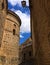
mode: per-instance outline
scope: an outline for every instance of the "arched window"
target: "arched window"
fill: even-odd
[[[16,30],[14,28],[13,31],[13,35],[15,35]]]

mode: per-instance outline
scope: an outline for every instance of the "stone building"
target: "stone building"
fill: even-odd
[[[20,29],[21,21],[18,15],[17,15],[13,12],[9,10],[8,10],[7,6],[8,8],[7,4],[8,6],[7,1],[8,0],[0,0],[0,65],[18,65],[19,63],[19,37],[20,39],[19,34]]]
[[[32,31],[32,36],[33,46],[32,44],[33,48],[33,56],[35,60],[36,63],[34,64],[39,65],[50,65],[50,0],[28,0],[30,1],[30,5],[31,17],[31,22],[32,24],[31,25],[32,29],[31,27]]]
[[[50,0],[29,0],[30,5],[31,19],[31,23],[32,37],[32,45],[29,47],[28,48],[26,43],[26,48],[25,49],[23,48],[21,46],[22,50],[21,51],[24,49],[23,53],[27,52],[28,51],[29,53],[29,49],[30,51],[32,47],[34,49],[32,50],[33,56],[33,60],[34,58],[33,63],[35,60],[35,64],[31,64],[34,65],[50,65]],[[19,61],[18,63],[19,59],[19,55],[20,57],[19,52],[20,54],[19,49],[19,44],[18,46],[19,40],[19,33],[21,22],[21,21],[18,15],[17,15],[11,11],[7,9],[7,4],[8,6],[7,1],[8,0],[0,0],[0,65],[18,65]],[[24,56],[25,57],[24,59],[28,61],[30,58],[31,60],[30,56],[28,60],[28,55],[26,58],[25,55],[26,54],[23,54]],[[26,61],[22,60],[22,57],[21,59],[24,63]],[[28,52],[27,54],[29,54]]]
[[[24,43],[20,45],[19,52],[20,64],[18,65],[34,65],[33,60],[33,54],[32,41],[30,37],[29,39],[27,39]]]

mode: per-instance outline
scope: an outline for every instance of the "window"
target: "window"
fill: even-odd
[[[31,56],[31,51],[29,51],[29,56]]]
[[[1,44],[0,42],[0,46],[1,48]]]
[[[13,31],[13,35],[15,35],[16,30],[14,28]]]
[[[25,61],[25,56],[26,54],[24,52],[24,59]]]
[[[48,38],[49,44],[50,42],[50,33],[49,31]]]
[[[4,3],[2,1],[2,11],[4,8]]]

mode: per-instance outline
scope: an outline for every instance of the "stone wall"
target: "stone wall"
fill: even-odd
[[[6,17],[6,13],[4,11],[3,13],[2,6],[2,2],[4,1],[0,0],[0,48],[1,46],[3,34],[3,31],[5,22],[4,22]]]
[[[20,32],[19,34],[20,30],[21,20],[20,19],[18,15],[17,15],[13,12],[9,10],[7,10],[7,2],[6,4],[7,0],[2,0],[4,1],[0,0],[0,65],[18,65],[19,63],[19,36]],[[2,9],[2,3],[4,3],[4,9]]]
[[[32,41],[30,37],[29,39],[27,39],[24,43],[20,45],[19,52],[20,64],[21,65],[30,65],[34,64],[33,59],[33,54]]]
[[[34,41],[34,38],[35,38],[35,43],[33,43],[34,46],[33,46],[34,47],[33,50],[35,49],[35,57],[37,59],[37,65],[50,65],[50,0],[32,0],[32,9],[31,10],[32,10],[32,13],[34,13],[32,14],[32,36],[34,35],[35,36],[34,38],[32,37]],[[34,51],[33,51],[33,54],[34,54]]]
[[[1,47],[2,51],[0,51],[4,53],[3,56],[5,55],[6,60],[5,64],[7,65],[8,64],[12,65],[15,64],[16,65],[17,64],[18,65],[19,61],[19,35],[20,27],[20,23],[18,21],[17,17],[13,16],[15,15],[9,14],[12,12],[10,11],[9,11],[5,21],[4,31],[3,32],[2,45]]]

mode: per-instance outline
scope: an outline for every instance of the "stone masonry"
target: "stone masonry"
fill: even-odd
[[[19,63],[19,36],[20,32],[19,34],[20,29],[21,21],[18,15],[17,15],[13,12],[7,9],[7,0],[0,0],[0,65],[18,65]]]
[[[30,5],[31,3],[30,7],[32,7],[31,10],[31,16],[32,28],[32,32],[33,46],[33,52],[34,58],[35,58],[37,62],[36,65],[50,65],[50,0],[31,0],[31,1]]]

